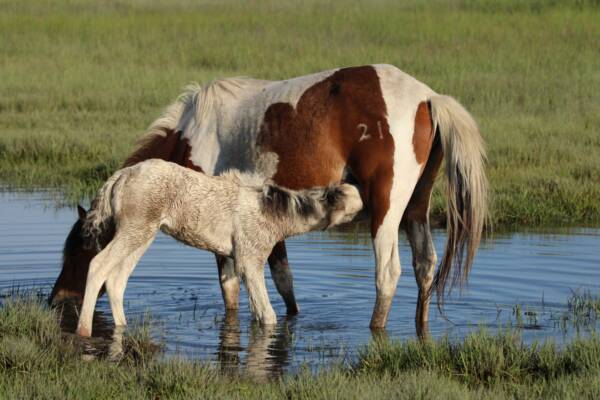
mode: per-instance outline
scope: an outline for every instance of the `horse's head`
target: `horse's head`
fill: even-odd
[[[87,215],[87,211],[78,205],[78,219],[74,224],[65,242],[63,253],[63,262],[61,272],[54,286],[49,299],[49,304],[56,304],[63,301],[73,301],[80,304],[83,300],[85,289],[88,270],[90,262],[97,253],[95,246],[87,246],[85,237],[83,235],[83,223]]]

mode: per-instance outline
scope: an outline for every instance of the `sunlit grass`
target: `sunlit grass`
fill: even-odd
[[[357,361],[351,364],[337,365],[314,373],[307,370],[277,379],[256,381],[247,376],[226,374],[200,360],[157,357],[156,348],[146,327],[125,334],[122,356],[114,358],[102,353],[91,359],[83,354],[88,351],[79,338],[61,332],[59,324],[59,310],[48,309],[38,297],[16,294],[3,300],[0,310],[0,398],[114,398],[118,399],[161,398],[329,399],[334,398],[354,399],[419,398],[431,399],[596,398],[600,393],[600,340],[596,334],[577,338],[561,347],[551,342],[524,344],[517,330],[506,329],[494,334],[484,330],[477,331],[460,340],[443,339],[424,341],[375,341],[361,350]]]
[[[301,75],[333,67],[381,62],[394,64],[442,93],[453,95],[466,105],[479,122],[488,145],[493,221],[496,226],[527,226],[549,224],[584,224],[600,222],[600,112],[600,74],[596,66],[600,52],[600,14],[597,1],[502,1],[480,0],[412,2],[377,1],[360,3],[303,1],[293,2],[150,1],[106,2],[79,1],[55,2],[3,1],[0,16],[0,180],[15,186],[58,188],[71,202],[90,195],[132,150],[133,141],[189,81],[205,82],[216,77],[243,75],[272,79]],[[442,199],[437,193],[432,211],[437,219],[444,215]]]

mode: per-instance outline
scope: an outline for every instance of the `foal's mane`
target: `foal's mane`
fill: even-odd
[[[285,215],[299,216],[305,218],[311,216],[322,216],[325,211],[335,205],[343,194],[339,186],[333,186],[314,188],[296,191],[288,189],[272,184],[266,184],[262,190],[262,202],[263,210],[268,213],[277,216],[287,216]]]

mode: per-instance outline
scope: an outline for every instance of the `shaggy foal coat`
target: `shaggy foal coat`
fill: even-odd
[[[116,326],[126,325],[123,304],[124,291],[129,276],[159,230],[190,246],[211,251],[217,254],[234,258],[236,271],[243,278],[248,291],[250,307],[256,319],[265,324],[275,324],[276,318],[266,290],[263,271],[264,264],[274,245],[287,237],[348,222],[361,210],[363,205],[357,187],[347,184],[297,191],[288,190],[267,183],[259,175],[230,171],[214,178],[165,161],[152,159],[118,171],[103,185],[82,227],[89,246],[102,247],[103,237],[114,233],[114,237],[91,262],[77,332],[83,336],[91,335],[93,312],[100,287],[105,284]]]

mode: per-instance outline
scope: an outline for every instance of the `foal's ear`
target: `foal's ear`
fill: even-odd
[[[87,211],[81,206],[78,203],[77,208],[78,216],[80,220],[84,220],[85,219],[87,215]]]

